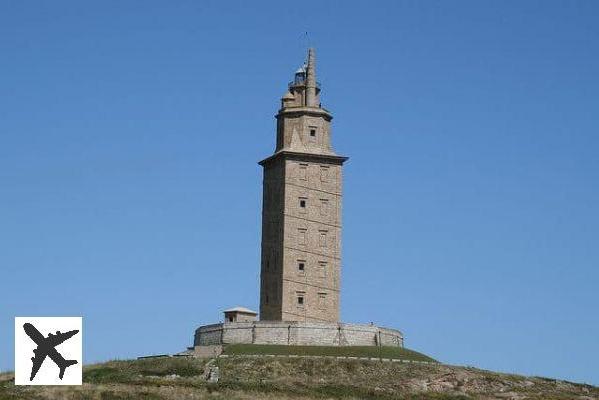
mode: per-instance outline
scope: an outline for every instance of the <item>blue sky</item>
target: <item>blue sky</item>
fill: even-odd
[[[599,356],[599,128],[598,117],[599,67],[599,3],[591,1],[328,2],[66,1],[42,2],[2,1],[0,11],[0,370],[13,369],[13,316],[84,315],[84,362],[179,351],[191,344],[194,327],[221,320],[220,310],[235,305],[258,308],[261,169],[255,162],[273,153],[275,114],[288,81],[305,56],[307,42],[316,47],[323,105],[334,113],[333,140],[337,152],[351,157],[345,168],[342,303],[343,321],[376,323],[402,329],[408,346],[449,363],[599,384],[596,360]]]

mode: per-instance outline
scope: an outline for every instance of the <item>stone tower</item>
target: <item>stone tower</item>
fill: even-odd
[[[331,113],[320,105],[320,86],[316,79],[315,51],[309,48],[307,61],[296,73],[281,101],[281,107],[276,116],[277,124],[276,148],[274,154],[260,162],[264,169],[263,188],[260,320],[324,322],[339,322],[341,245],[342,167],[347,158],[336,154],[331,147]]]

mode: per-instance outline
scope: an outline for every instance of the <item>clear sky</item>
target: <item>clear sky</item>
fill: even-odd
[[[185,350],[197,325],[220,321],[222,308],[237,305],[258,309],[261,196],[261,169],[257,162],[274,151],[275,115],[288,82],[305,57],[307,43],[316,47],[323,105],[334,113],[333,138],[336,151],[351,158],[345,167],[342,296],[342,319],[349,322],[371,322],[403,330],[407,346],[449,363],[599,384],[599,74],[599,1],[397,1],[381,2],[35,1],[1,1],[0,6],[0,369],[13,369],[13,316],[83,315],[85,363]]]

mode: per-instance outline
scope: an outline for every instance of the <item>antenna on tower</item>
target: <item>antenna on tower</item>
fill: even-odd
[[[301,33],[299,37],[299,45],[302,46],[303,46],[302,51],[304,51],[310,47],[311,43],[310,44],[310,39],[311,39],[309,31],[305,31]]]

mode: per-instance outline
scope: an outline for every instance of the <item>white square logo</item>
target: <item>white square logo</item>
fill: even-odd
[[[82,317],[15,317],[15,385],[82,385]]]

